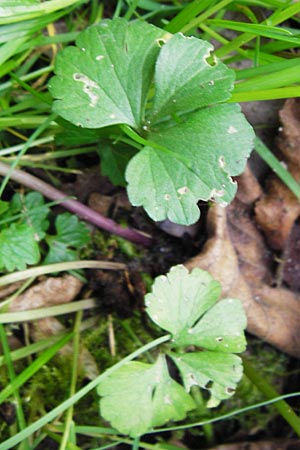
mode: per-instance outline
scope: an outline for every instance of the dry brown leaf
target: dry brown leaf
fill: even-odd
[[[256,221],[265,234],[267,241],[272,248],[278,250],[282,250],[284,246],[295,221],[300,216],[300,203],[294,195],[279,179],[272,176],[269,179],[267,183],[267,194],[260,199],[255,206]]]
[[[103,216],[107,217],[110,209],[114,200],[112,196],[109,196],[101,194],[97,192],[94,192],[90,194],[88,201],[88,206],[98,213],[103,215]]]
[[[299,165],[300,161],[300,98],[295,98],[286,100],[283,108],[279,112],[279,116],[282,124],[282,128],[280,130],[280,134],[277,141],[278,146],[282,153],[285,158],[286,162],[294,163],[295,165]]]
[[[241,204],[240,200],[235,200],[227,210],[217,205],[213,206],[208,213],[208,225],[209,237],[201,253],[187,262],[186,267],[190,270],[195,267],[199,267],[210,272],[222,285],[222,296],[227,297],[234,297],[242,300],[248,319],[248,331],[293,356],[300,357],[300,298],[287,289],[271,287],[270,254],[264,245],[263,240],[259,233],[249,221],[246,205],[245,213],[241,214]]]
[[[71,275],[67,274],[61,277],[49,278],[42,281],[25,291],[25,293],[17,297],[9,304],[9,312],[24,311],[39,308],[67,303],[73,300],[80,291],[83,284],[79,279]]]
[[[12,294],[18,289],[22,286],[22,282],[16,282],[9,285],[0,287],[0,299],[8,297],[11,293]]]
[[[300,224],[295,224],[292,230],[286,243],[284,254],[284,258],[282,268],[282,280],[294,291],[300,291],[300,235]]]
[[[40,282],[31,288],[27,289],[25,293],[15,298],[11,303],[9,309],[11,312],[22,311],[51,306],[71,302],[77,296],[81,289],[83,284],[79,279],[71,275],[66,274],[62,277],[48,278]],[[67,329],[57,319],[50,317],[30,322],[29,327],[29,332],[30,338],[34,341],[45,339],[62,333]],[[86,378],[93,379],[98,375],[98,370],[94,358],[83,345],[80,350],[78,366],[83,372]],[[69,343],[57,352],[62,356],[71,358],[73,353],[73,345]]]
[[[276,177],[272,174],[267,183],[267,192],[257,203],[255,207],[256,221],[264,232],[271,247],[278,250],[282,250],[290,233],[295,221],[300,216],[300,202],[288,188]],[[300,178],[300,99],[290,99],[285,102],[283,109],[279,113],[282,124],[281,132],[277,142],[280,151],[283,159],[293,177],[299,182]]]

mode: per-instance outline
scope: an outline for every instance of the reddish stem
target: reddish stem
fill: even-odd
[[[134,229],[122,227],[112,220],[103,216],[77,200],[73,199],[66,199],[67,195],[66,194],[34,176],[23,171],[15,169],[10,173],[11,169],[10,166],[0,161],[0,175],[6,176],[8,173],[11,179],[35,191],[39,192],[48,198],[56,201],[60,201],[65,208],[85,220],[111,233],[122,237],[127,240],[145,247],[149,247],[152,243],[152,238],[145,234]]]

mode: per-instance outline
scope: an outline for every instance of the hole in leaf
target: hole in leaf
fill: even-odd
[[[212,388],[213,382],[212,380],[209,380],[205,387],[208,391],[209,390]]]
[[[233,394],[235,391],[235,389],[230,387],[226,387],[225,391],[227,395],[228,394]]]
[[[216,59],[215,55],[214,55],[210,53],[205,59],[205,61],[210,67],[214,67],[217,63],[217,59]]]
[[[156,42],[159,47],[162,48],[163,46],[166,42],[166,40],[162,38],[158,39],[157,38]]]

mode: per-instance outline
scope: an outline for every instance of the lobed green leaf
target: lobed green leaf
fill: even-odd
[[[90,240],[89,230],[85,223],[79,221],[78,217],[69,213],[65,213],[57,216],[55,223],[56,235],[47,235],[46,239],[49,249],[44,261],[44,264],[50,264],[65,261],[72,261],[77,259],[79,250],[82,247]]]
[[[32,229],[25,224],[18,224],[12,223],[9,228],[5,229],[0,232],[0,270],[5,269],[10,272],[16,270],[22,270],[26,269],[27,264],[34,264],[38,263],[40,256],[39,247]]]
[[[221,286],[209,273],[200,269],[196,269],[189,273],[187,269],[182,265],[178,265],[171,268],[170,272],[166,276],[162,275],[156,278],[152,288],[152,292],[145,295],[146,312],[155,323],[162,328],[172,333],[175,338],[182,333],[187,331],[193,326],[197,319],[205,313],[211,306],[215,304],[219,297],[221,292]]]
[[[170,420],[181,420],[186,416],[186,412],[194,408],[195,405],[192,399],[179,384],[170,378],[165,359],[162,355],[158,359],[155,364],[148,364],[137,362],[131,362],[121,368],[99,384],[97,390],[98,394],[102,396],[100,403],[100,414],[122,433],[134,437],[139,436],[150,430],[154,426],[158,426]]]
[[[167,219],[180,224],[186,225],[196,222],[199,217],[198,201],[211,199],[223,204],[229,203],[235,194],[236,186],[231,177],[241,173],[252,148],[254,133],[237,106],[219,103],[229,100],[234,82],[234,72],[210,55],[213,48],[208,42],[192,37],[186,37],[181,34],[172,35],[151,25],[137,21],[130,23],[123,19],[105,20],[78,35],[75,47],[66,48],[57,58],[56,75],[50,82],[50,89],[55,99],[54,110],[72,123],[88,128],[101,128],[119,124],[124,132],[124,125],[135,130],[131,137],[139,144],[144,146],[128,163],[125,175],[128,186],[129,199],[134,206],[143,206],[154,221]],[[116,180],[122,182],[122,173],[116,174],[117,165],[113,163],[111,168],[104,164],[106,172]]]
[[[160,49],[159,40],[166,32],[151,25],[141,22],[136,22],[129,24],[124,20],[118,19],[113,21],[105,20],[98,25],[89,28],[79,35],[76,41],[76,47],[68,47],[58,55],[56,66],[56,77],[51,79],[50,90],[53,95],[57,99],[54,103],[54,111],[56,111],[66,119],[79,126],[90,128],[99,128],[115,124],[127,124],[135,128],[140,128],[145,106],[146,99],[153,74],[155,61]]]
[[[189,392],[192,386],[197,385],[210,391],[211,396],[207,405],[209,407],[215,407],[223,400],[232,396],[235,391],[237,383],[240,381],[243,373],[242,360],[236,355],[219,353],[208,351],[180,354],[169,354],[178,368],[185,388]]]

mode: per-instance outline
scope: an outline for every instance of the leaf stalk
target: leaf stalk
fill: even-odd
[[[30,174],[18,169],[11,170],[10,166],[0,161],[0,175],[6,176],[10,172],[10,178],[15,181],[35,191],[39,192],[46,197],[53,200],[61,202],[62,206],[84,220],[93,224],[100,228],[134,243],[148,248],[152,243],[152,239],[150,236],[131,228],[124,228],[111,219],[105,217],[75,199],[67,199],[67,195],[63,192],[53,187],[47,183]]]

